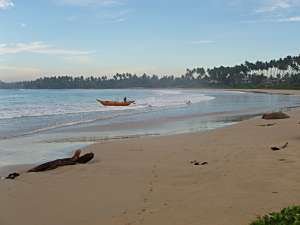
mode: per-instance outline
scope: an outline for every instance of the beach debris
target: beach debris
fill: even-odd
[[[59,159],[52,161],[44,163],[33,168],[27,171],[28,172],[41,172],[55,169],[59,167],[70,165],[80,164],[84,164],[90,161],[94,158],[94,153],[87,153],[82,156],[80,156],[81,152],[81,150],[76,150],[71,158],[67,158]],[[20,176],[20,174],[15,172],[8,175],[5,179],[14,179],[19,176]]]
[[[288,146],[288,142],[287,141],[284,145],[279,147],[275,146],[271,147],[271,150],[276,151],[282,150],[286,148]]]
[[[270,120],[273,119],[286,119],[291,117],[285,113],[281,112],[273,112],[271,113],[267,113],[263,114],[262,119]]]
[[[206,165],[209,163],[205,161],[206,162],[202,162],[202,163],[196,160],[193,160],[189,162],[191,163],[191,164],[196,166],[203,165],[201,166]]]
[[[20,176],[20,174],[15,172],[10,174],[6,177],[4,178],[6,179],[14,179],[19,176]]]
[[[82,156],[80,156],[81,152],[81,150],[77,150],[71,158],[67,158],[59,159],[42,164],[31,169],[26,172],[41,172],[55,169],[59,167],[71,165],[80,164],[84,164],[88,162],[94,158],[94,153],[88,153]]]
[[[94,158],[94,153],[88,153],[80,157],[76,160],[76,163],[83,164],[84,164],[90,161]]]
[[[266,124],[261,124],[256,126],[267,127],[268,127],[276,125],[276,123],[270,123]]]
[[[187,105],[191,105],[193,103],[189,100],[187,101],[186,102]]]

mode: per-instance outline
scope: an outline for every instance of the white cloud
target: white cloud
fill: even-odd
[[[295,17],[290,17],[278,19],[278,22],[300,22],[300,16],[293,16]]]
[[[260,7],[255,10],[256,13],[270,13],[278,11],[290,9],[294,7],[299,7],[300,5],[300,1],[298,0],[266,0],[268,1],[263,1],[263,3]]]
[[[69,22],[73,22],[77,20],[78,18],[79,17],[72,15],[74,16],[69,16],[65,19]]]
[[[119,10],[99,10],[96,15],[92,15],[88,14],[79,17],[77,16],[72,16],[66,17],[66,20],[71,23],[84,20],[84,21],[88,21],[93,23],[100,24],[120,23],[125,21],[129,18],[130,14],[134,11],[131,9],[123,9]]]
[[[18,24],[23,28],[26,28],[27,26],[27,24],[23,23]]]
[[[128,9],[124,9],[126,10],[122,10],[114,12],[109,12],[99,13],[96,17],[97,20],[102,23],[119,23],[123,22],[127,20],[130,13],[132,13],[132,10]]]
[[[196,45],[207,44],[212,44],[216,42],[212,40],[199,40],[195,41],[191,41],[188,43]]]
[[[41,54],[60,55],[88,55],[94,53],[91,51],[85,51],[73,50],[57,48],[50,45],[48,45],[42,42],[29,42],[31,43],[26,43],[6,44],[0,44],[0,55],[12,54],[23,53],[37,53]]]
[[[252,20],[242,21],[239,23],[245,24],[249,24],[266,23],[279,23],[300,22],[300,16],[294,16],[292,17],[286,17],[276,18],[268,19]]]
[[[0,0],[0,10],[3,9],[1,10],[7,9],[14,6],[14,3],[10,0]]]
[[[240,23],[248,24],[265,23],[271,23],[294,22],[300,22],[300,16],[297,15],[300,9],[300,0],[265,0],[257,1],[259,0],[254,0],[255,2],[255,7],[256,5],[254,12],[255,18],[251,18],[248,20],[241,21]]]
[[[65,5],[82,6],[98,5],[103,6],[110,6],[121,5],[122,3],[121,1],[117,0],[57,0],[58,3]]]

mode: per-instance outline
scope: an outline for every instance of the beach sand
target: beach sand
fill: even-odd
[[[241,122],[232,126],[207,132],[159,137],[147,137],[124,140],[105,141],[89,146],[84,152],[93,151],[96,155],[95,160],[87,165],[78,165],[59,168],[50,172],[23,174],[15,180],[0,180],[0,225],[7,225],[129,225],[247,225],[258,216],[295,204],[300,204],[300,131],[300,110],[289,111],[290,119],[272,121],[268,121],[256,118]],[[287,149],[279,151],[272,151],[269,147],[282,145],[289,142]],[[209,164],[196,166],[191,164],[190,160],[198,160]],[[275,122],[275,126],[257,126]]]
[[[231,91],[237,91],[246,92],[257,93],[274,94],[291,95],[300,95],[300,90],[292,90],[276,89],[226,89],[224,90]]]

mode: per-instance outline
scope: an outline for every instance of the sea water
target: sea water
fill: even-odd
[[[296,96],[260,94],[254,93],[233,92],[218,90],[211,90],[193,89],[189,90],[177,89],[119,89],[117,90],[0,90],[0,166],[15,164],[33,163],[65,156],[75,149],[96,142],[109,139],[126,138],[149,135],[165,135],[209,130],[229,125],[238,120],[264,112],[300,105],[300,98]],[[135,100],[135,104],[125,107],[106,107],[99,104],[96,99],[123,101],[124,96],[129,100]]]

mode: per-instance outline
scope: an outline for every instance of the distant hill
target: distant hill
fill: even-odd
[[[191,69],[187,69],[185,74],[180,77],[170,76],[146,75],[138,76],[135,74],[127,73],[117,74],[110,78],[106,76],[93,76],[85,78],[82,76],[78,77],[66,76],[53,76],[40,78],[33,81],[28,81],[5,83],[0,81],[0,88],[5,89],[93,89],[120,88],[134,88],[138,87],[145,88],[199,88],[203,87],[208,88],[265,88],[300,89],[300,56],[289,56],[277,60],[273,60],[266,62],[259,61],[252,63],[247,61],[242,64],[229,67],[222,66],[206,69],[202,67]]]

